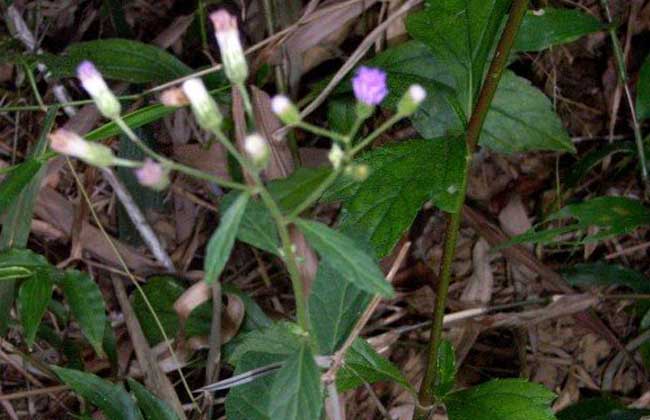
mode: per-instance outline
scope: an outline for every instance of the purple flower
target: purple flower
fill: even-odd
[[[361,66],[352,81],[354,94],[358,101],[370,106],[375,106],[382,102],[388,93],[386,78],[386,73],[380,69]]]

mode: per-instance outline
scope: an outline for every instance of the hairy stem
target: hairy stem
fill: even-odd
[[[451,278],[451,268],[455,252],[461,220],[461,215],[460,211],[448,215],[443,258],[431,329],[427,366],[419,394],[419,406],[414,415],[415,419],[425,419],[430,417],[432,405],[436,403],[433,393],[434,387],[438,379],[437,374],[438,367],[437,360],[438,347],[442,337],[444,314],[449,286]],[[482,87],[479,98],[469,123],[466,138],[467,147],[470,159],[476,149],[483,125],[503,72],[507,65],[509,55],[517,33],[527,9],[528,0],[513,0],[513,4],[505,27],[500,39],[493,59]],[[460,191],[464,199],[467,188],[466,181]],[[467,170],[471,167],[468,161]]]

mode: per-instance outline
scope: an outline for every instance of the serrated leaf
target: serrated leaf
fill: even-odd
[[[513,47],[514,51],[541,51],[554,46],[572,42],[588,34],[604,30],[605,26],[595,17],[576,9],[561,9],[549,7],[527,12],[519,30]]]
[[[84,60],[91,60],[102,73],[105,78],[125,81],[135,83],[147,83],[151,82],[162,83],[185,76],[192,72],[192,69],[164,50],[154,46],[131,40],[115,38],[90,41],[70,45],[63,54],[58,56],[48,55],[40,56],[54,77],[67,77],[75,75],[77,66]]]
[[[167,337],[175,337],[179,329],[179,317],[173,306],[177,299],[181,296],[185,289],[179,282],[172,278],[167,276],[155,276],[147,279],[147,283],[142,286],[142,290],[146,296],[164,329]],[[164,338],[150,310],[139,291],[134,291],[133,296],[133,308],[145,334],[149,343],[153,346],[162,342]]]
[[[264,204],[259,200],[250,199],[248,203],[237,233],[237,239],[248,244],[273,254],[278,255],[278,251],[281,246],[275,223],[270,213]],[[225,213],[226,209],[231,206],[237,196],[237,192],[231,192],[224,197],[220,205],[221,212]]]
[[[204,265],[205,277],[205,281],[210,284],[217,280],[221,274],[229,257],[234,244],[238,229],[250,197],[249,193],[241,193],[223,215],[220,221],[218,229],[214,233],[208,243]]]
[[[294,420],[310,420],[319,418],[323,407],[323,391],[320,378],[320,372],[308,343],[303,342],[297,353],[288,358],[275,376],[271,389],[270,396],[269,416],[273,419]]]
[[[644,120],[650,118],[650,55],[648,55],[645,60],[641,68],[637,85],[636,112],[639,120]]]
[[[92,404],[97,407],[111,420],[141,420],[142,417],[131,396],[126,392],[122,386],[111,383],[102,379],[95,375],[75,370],[67,369],[55,366],[51,366],[52,369],[62,381],[72,388],[75,392]]]
[[[144,416],[144,420],[178,420],[179,418],[173,410],[163,401],[159,399],[138,382],[128,377],[128,382],[130,390],[134,393],[138,406]]]
[[[394,382],[399,384],[409,391],[413,391],[412,387],[396,366],[378,354],[365,340],[358,338],[354,342],[348,351],[345,356],[345,363],[337,375],[336,383],[338,392],[342,392],[356,388],[364,383],[370,384],[381,381]]]
[[[544,244],[556,241],[557,237],[563,234],[572,232],[583,231],[590,227],[598,227],[598,233],[586,236],[582,239],[582,243],[599,241],[609,237],[628,233],[641,226],[647,225],[650,218],[650,210],[639,201],[625,197],[605,196],[574,204],[568,205],[548,217],[548,221],[563,219],[576,219],[575,223],[559,228],[543,230],[536,230],[532,229],[497,246],[496,250],[521,243],[539,243]]]
[[[264,351],[265,354],[282,356],[284,358],[298,350],[300,343],[300,337],[292,331],[293,325],[285,322],[279,322],[273,324],[267,328],[250,332],[238,336],[224,347],[224,358],[228,363],[238,366],[240,361],[247,353]]]
[[[104,354],[102,346],[106,321],[105,306],[102,294],[99,288],[92,278],[88,274],[73,270],[69,270],[64,273],[61,283],[62,288],[73,315],[79,324],[82,332],[86,338],[100,356]]]
[[[424,43],[433,52],[435,57],[447,68],[447,73],[454,75],[458,98],[465,115],[469,116],[473,110],[477,93],[482,82],[489,58],[510,2],[505,0],[430,0],[426,2],[424,10],[410,15],[407,20],[407,30],[412,37]]]
[[[281,210],[285,212],[289,212],[295,208],[305,200],[327,177],[331,172],[330,168],[324,167],[319,168],[300,168],[293,173],[288,177],[272,181],[267,186],[270,194],[276,201]]]
[[[308,242],[327,264],[335,270],[341,277],[350,282],[360,289],[368,292],[390,298],[394,293],[392,287],[386,280],[378,265],[364,252],[358,248],[353,240],[343,234],[332,229],[322,223],[298,219],[295,223],[305,236]]]
[[[550,404],[556,395],[541,385],[518,379],[506,379],[504,380],[495,380],[464,390],[451,393],[444,400],[450,420],[492,420],[497,419],[520,420],[555,420]]]
[[[36,159],[28,159],[13,170],[9,174],[0,184],[0,215],[4,213],[18,198],[20,194],[27,186],[42,167],[42,163]]]
[[[42,270],[37,272],[30,278],[21,284],[18,295],[18,310],[20,315],[20,319],[24,330],[24,336],[27,344],[30,349],[34,342],[39,325],[44,314],[51,299],[53,287],[53,281],[48,271]]]
[[[437,371],[436,380],[437,382],[434,386],[434,395],[441,398],[451,392],[455,384],[456,372],[456,368],[455,353],[452,345],[448,340],[443,340],[438,347]]]
[[[650,293],[650,279],[638,271],[630,268],[614,264],[607,264],[603,262],[598,262],[594,263],[588,263],[576,264],[567,268],[562,270],[562,275],[571,286],[608,286],[619,285],[628,287],[639,293]]]
[[[316,276],[309,299],[309,312],[312,329],[312,333],[315,337],[318,344],[319,351],[323,354],[333,354],[343,343],[359,318],[362,314],[371,298],[369,294],[356,287],[350,282],[342,278],[335,270],[325,263],[321,263],[318,268]]]
[[[589,398],[578,402],[564,409],[557,413],[557,420],[640,420],[645,416],[650,415],[650,410],[634,409],[627,409],[624,404],[613,399],[604,397],[605,398]]]
[[[251,382],[232,388],[226,396],[225,407],[228,420],[272,420],[268,410],[271,388],[278,371],[271,373],[271,374],[260,377]],[[238,362],[233,375],[239,375],[254,369],[269,365],[273,363],[282,362],[286,359],[287,355],[271,354],[263,353],[261,349],[256,352],[250,352],[245,354]]]
[[[421,207],[429,199],[433,199],[435,205],[448,212],[457,211],[462,201],[462,185],[465,181],[465,145],[461,138],[440,138],[432,140],[413,140],[377,149],[363,155],[357,162],[367,164],[370,170],[370,176],[363,182],[357,182],[349,178],[341,178],[328,192],[323,199],[324,201],[343,200],[342,215],[340,221],[341,230],[345,231],[350,227],[364,230],[376,253],[379,258],[388,255],[404,233],[410,226]]]

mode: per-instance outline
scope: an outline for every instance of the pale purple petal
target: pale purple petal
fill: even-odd
[[[375,106],[381,103],[388,93],[387,82],[387,77],[385,72],[379,69],[362,66],[360,67],[352,81],[354,94],[358,101],[371,106]]]

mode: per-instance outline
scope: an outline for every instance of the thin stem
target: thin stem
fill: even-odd
[[[297,123],[296,122],[295,126],[304,130],[310,132],[319,136],[328,138],[342,143],[346,143],[348,139],[347,137],[338,133],[327,130],[311,124],[304,121],[301,121]]]
[[[404,118],[404,115],[397,113],[387,120],[379,127],[349,151],[350,157],[352,157],[356,154],[363,149],[378,137],[390,128],[396,123],[400,120]]]
[[[253,112],[250,96],[246,87],[242,84],[238,84],[237,87],[239,89],[242,99],[244,106],[245,111],[250,121],[254,123],[255,119]]]
[[[308,197],[293,210],[289,216],[289,219],[293,219],[298,217],[304,211],[313,205],[322,195],[336,180],[340,174],[340,169],[333,171]]]
[[[445,308],[451,276],[451,269],[458,237],[461,220],[461,210],[448,216],[442,265],[432,322],[427,366],[419,394],[419,406],[414,414],[414,419],[427,419],[431,412],[430,408],[435,402],[433,392],[437,379],[437,354],[442,335]],[[517,33],[528,6],[528,0],[513,0],[513,4],[505,27],[497,46],[495,54],[482,87],[477,103],[469,123],[466,136],[466,142],[470,160],[477,146],[484,122],[504,70]],[[467,189],[466,180],[460,190],[464,202]],[[470,169],[469,161],[465,171]]]

